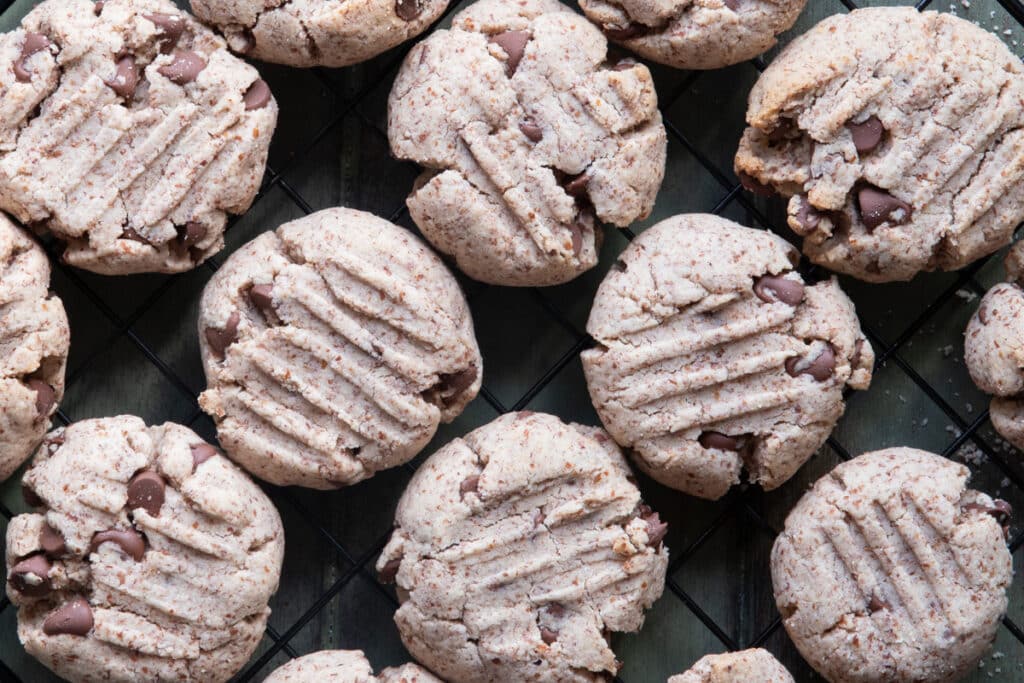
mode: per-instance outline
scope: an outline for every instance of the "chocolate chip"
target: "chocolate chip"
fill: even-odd
[[[846,127],[850,131],[856,149],[858,153],[863,154],[867,153],[875,149],[881,141],[885,132],[885,128],[877,116],[872,116],[860,123],[847,122]]]
[[[91,606],[82,596],[77,596],[49,614],[46,618],[43,625],[43,632],[47,635],[58,635],[63,634],[79,636],[86,636],[93,627],[93,616]]]
[[[127,55],[117,60],[115,68],[114,76],[108,80],[104,79],[104,83],[114,91],[117,95],[126,99],[130,99],[134,96],[140,75],[136,63],[134,56]]]
[[[627,271],[627,264],[621,259],[616,259],[616,261],[612,264],[611,268],[618,272],[623,272],[623,273]]]
[[[565,608],[561,603],[553,602],[544,607],[547,614],[556,619],[561,619],[565,614]]]
[[[659,515],[646,505],[641,505],[639,510],[640,518],[647,524],[648,545],[656,550],[659,549],[667,533],[668,525],[660,520]]]
[[[780,276],[765,275],[756,280],[753,289],[756,296],[767,303],[774,303],[779,302],[794,306],[798,305],[804,298],[804,287],[801,282]]]
[[[460,498],[464,499],[467,493],[474,493],[478,491],[479,481],[479,475],[472,475],[463,480],[460,485]]]
[[[160,13],[146,14],[144,17],[154,24],[157,28],[160,35],[159,44],[160,53],[169,54],[181,37],[185,29],[185,22],[182,17]]]
[[[147,244],[151,244],[149,240],[144,237],[132,228],[125,228],[122,232],[121,239],[125,239]]]
[[[141,561],[145,552],[145,541],[142,535],[133,529],[123,530],[112,529],[99,532],[94,534],[89,547],[89,554],[95,553],[101,544],[109,542],[118,545],[125,554],[136,561]]]
[[[612,25],[605,25],[601,27],[606,36],[612,40],[617,41],[624,41],[644,35],[649,31],[648,27],[638,23],[630,23],[624,26]]]
[[[438,376],[444,388],[443,392],[447,395],[457,396],[471,387],[475,382],[478,376],[478,371],[474,364],[471,366],[455,373],[443,373]]]
[[[183,226],[176,227],[179,239],[184,247],[189,247],[193,246],[204,239],[207,234],[207,229],[203,224],[193,221],[189,221]]]
[[[215,447],[204,443],[191,447],[191,453],[193,460],[193,471],[209,459],[220,454]]]
[[[773,188],[762,183],[752,176],[744,172],[739,172],[738,177],[742,186],[747,190],[757,195],[767,197],[772,197],[776,194]]]
[[[543,129],[531,118],[527,118],[520,122],[519,127],[521,131],[530,141],[535,143],[540,142],[543,138]]]
[[[262,79],[257,79],[248,89],[244,95],[243,100],[246,111],[256,110],[266,107],[272,97],[270,89],[267,83]]]
[[[56,393],[53,387],[41,380],[36,378],[29,378],[26,383],[27,387],[36,392],[36,409],[39,417],[44,417],[48,416],[56,403]]]
[[[514,31],[507,31],[493,36],[489,39],[503,49],[507,56],[506,67],[506,73],[510,77],[515,73],[525,52],[526,45],[529,41],[531,37],[530,32],[513,30]]]
[[[555,642],[558,638],[559,632],[555,630],[550,629],[546,627],[540,626],[540,632],[541,638],[544,643],[549,645]]]
[[[395,11],[398,17],[404,21],[409,22],[417,18],[422,12],[423,7],[420,0],[396,0],[395,7]]]
[[[571,233],[573,252],[576,257],[580,256],[583,246],[583,231],[585,226],[578,221],[577,221],[569,225]]]
[[[154,517],[158,517],[165,498],[165,481],[158,472],[151,470],[144,470],[135,475],[128,483],[127,492],[127,508],[132,509],[141,508]]]
[[[173,61],[161,67],[156,71],[178,85],[184,85],[195,80],[198,75],[206,66],[205,60],[198,54],[192,51],[184,50],[175,50],[173,54]]]
[[[868,607],[870,613],[874,613],[883,610],[891,610],[891,605],[885,600],[880,598],[876,595],[872,594]]]
[[[735,11],[738,10],[740,4],[739,0],[724,0],[724,4],[731,10]]]
[[[100,16],[102,13],[105,4],[104,0],[98,0],[94,5],[93,10],[94,16]]]
[[[28,506],[34,508],[45,507],[45,501],[28,486],[23,484],[21,488],[23,499]]]
[[[708,430],[701,433],[698,438],[698,442],[704,449],[713,449],[738,452],[742,449],[743,443],[742,439],[724,434],[720,432]]]
[[[864,339],[858,339],[854,346],[854,352],[850,360],[851,367],[856,368],[859,364],[862,356],[863,348],[865,341]]]
[[[629,58],[624,58],[617,62],[612,68],[612,70],[617,71],[623,71],[630,70],[636,67],[638,63],[635,59]]]
[[[563,186],[567,194],[574,197],[585,197],[587,194],[587,187],[590,179],[588,173],[584,172],[567,180]]]
[[[12,567],[8,581],[12,588],[23,595],[30,597],[42,597],[52,592],[52,584],[48,575],[52,566],[49,560],[42,554],[36,554],[21,560]]]
[[[66,551],[66,545],[65,540],[61,533],[45,522],[40,532],[39,543],[47,557],[56,558],[62,556]]]
[[[988,310],[987,305],[983,303],[978,310],[978,318],[982,325],[986,325],[989,320]]]
[[[1009,523],[1012,513],[1012,507],[1006,500],[996,499],[991,506],[984,505],[979,503],[969,503],[963,506],[965,510],[981,511],[994,517],[1000,524],[1005,526]]]
[[[26,83],[31,81],[32,74],[27,69],[26,60],[36,53],[48,48],[52,44],[47,37],[39,33],[27,32],[25,38],[20,54],[13,64],[13,70],[18,81]]]
[[[229,346],[237,340],[237,332],[240,319],[240,314],[236,311],[231,314],[226,323],[225,327],[221,328],[207,327],[205,331],[205,335],[212,352],[218,357],[223,358],[226,350]]]
[[[400,557],[396,559],[389,560],[379,572],[378,577],[381,582],[387,584],[394,583],[402,561]]]
[[[861,219],[868,231],[872,231],[885,222],[895,226],[907,223],[911,218],[913,210],[910,205],[880,189],[869,185],[864,185],[857,191],[857,201]]]
[[[273,305],[273,285],[255,285],[249,289],[248,297],[253,304],[266,318],[271,319],[276,317],[276,312]]]
[[[785,361],[786,372],[793,377],[797,377],[802,374],[807,374],[817,381],[822,382],[831,377],[835,367],[835,351],[831,344],[827,344],[820,354],[809,362],[804,357],[791,357]]]
[[[800,204],[795,217],[798,223],[806,230],[813,230],[819,225],[822,215],[813,206],[806,197],[801,196],[799,200]]]

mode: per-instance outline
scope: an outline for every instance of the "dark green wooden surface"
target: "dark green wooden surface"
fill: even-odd
[[[625,683],[665,681],[704,654],[724,650],[724,642],[697,617],[696,607],[718,624],[727,638],[743,647],[755,640],[776,618],[767,566],[773,533],[807,485],[839,461],[827,446],[789,484],[768,495],[753,490],[712,503],[689,498],[642,479],[643,494],[671,525],[667,543],[682,564],[674,566],[670,587],[650,612],[642,634],[614,637]],[[186,275],[110,278],[56,268],[53,285],[65,301],[72,325],[71,379],[62,410],[73,419],[134,412],[153,424],[168,420],[188,422],[207,439],[215,437],[211,421],[198,414],[194,397],[204,386],[195,331],[197,301],[212,269],[204,267]],[[307,71],[260,65],[282,108],[269,163],[281,176],[230,233],[218,263],[247,240],[303,213],[296,196],[314,210],[343,204],[377,213],[412,227],[401,206],[417,170],[389,157],[384,131],[386,98],[401,49],[350,69]],[[957,274],[925,274],[909,284],[869,285],[843,280],[879,350],[899,344],[879,370],[870,391],[853,396],[834,437],[852,454],[896,444],[942,451],[954,443],[958,427],[975,422],[988,402],[970,383],[962,361],[962,329],[977,304],[976,294],[1001,278],[1001,267],[993,258],[970,280],[959,283]],[[370,567],[411,470],[400,468],[349,489],[328,493],[268,488],[284,519],[287,535],[286,561],[270,624],[276,634],[285,634],[303,615],[313,615],[289,642],[298,655],[325,648],[363,648],[378,668],[407,660],[391,618],[390,589],[377,586]],[[576,353],[596,285],[627,240],[610,230],[600,266],[571,284],[540,291],[484,287],[465,281],[485,362],[484,385],[504,407],[515,406],[543,375],[554,377],[525,407],[596,425]],[[746,94],[759,73],[752,64],[696,75],[653,67],[668,123],[673,126],[666,180],[653,216],[635,230],[679,212],[712,210],[730,193],[697,158],[704,157],[732,185],[731,157],[742,129]],[[974,0],[968,10],[957,0],[935,1],[931,8],[955,12],[999,33],[1019,55],[1024,32],[994,0]],[[970,681],[1024,681],[1024,646],[1004,627],[989,658]],[[16,637],[15,610],[6,604],[0,613],[0,659],[24,681],[47,681],[53,678],[21,650]],[[970,461],[975,486],[1006,499],[1024,513],[1024,495],[997,465],[965,446],[952,455]],[[443,427],[426,452],[496,417],[494,408],[480,398],[454,424]],[[821,680],[804,664],[780,628],[764,644],[788,665],[798,681]],[[845,11],[839,0],[811,0],[792,36],[829,14]],[[0,487],[0,502],[15,513],[23,511],[17,475]],[[985,422],[979,433],[1003,455],[1020,481],[1019,453],[1002,446]],[[9,30],[34,3],[21,0],[0,17],[0,29]],[[753,225],[753,216],[733,198],[722,215]],[[1008,616],[1024,625],[1024,601],[1014,586]],[[774,225],[782,224],[780,203],[756,203]],[[252,680],[259,680],[290,656],[280,651]],[[915,335],[904,332],[927,314]],[[268,635],[256,657],[274,646]],[[861,5],[910,3],[859,1]],[[569,324],[555,322],[554,310]]]

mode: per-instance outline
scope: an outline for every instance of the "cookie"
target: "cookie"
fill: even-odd
[[[735,159],[736,172],[749,190],[788,197],[788,224],[803,237],[803,252],[816,263],[870,282],[908,280],[920,271],[957,269],[1008,244],[1024,212],[1024,66],[998,38],[970,22],[948,14],[917,11],[910,7],[877,7],[831,16],[789,44],[762,75],[750,94],[746,129]]]
[[[69,327],[62,300],[48,291],[50,280],[50,267],[45,253],[29,236],[0,214],[0,481],[7,479],[31,454],[49,428],[50,420],[63,396],[65,373],[70,340]]]
[[[379,676],[375,676],[369,662],[361,651],[336,651],[320,651],[298,658],[277,669],[266,678],[264,683],[443,683],[425,669],[413,664],[408,664],[383,670]]]
[[[744,651],[705,656],[686,672],[669,678],[667,683],[766,683],[794,683],[793,676],[765,649],[749,649]]]
[[[589,19],[598,25],[609,39],[626,47],[644,58],[681,69],[714,69],[738,63],[757,56],[775,45],[779,34],[791,28],[808,0],[659,0],[580,0],[580,6]]]
[[[46,230],[67,244],[63,259],[73,265],[103,274],[186,271],[222,248],[227,214],[240,214],[249,207],[259,187],[277,114],[277,105],[255,69],[229,54],[224,41],[166,0],[45,0],[24,18],[19,29],[0,36],[0,103],[0,207],[38,230]]]
[[[649,215],[664,174],[667,143],[652,79],[647,68],[632,61],[609,62],[606,39],[594,26],[555,0],[481,0],[455,16],[451,30],[437,31],[410,51],[396,79],[388,102],[388,134],[393,155],[425,166],[407,201],[410,213],[426,238],[470,277],[485,282],[510,286],[549,285],[567,282],[596,264],[601,242],[599,221],[624,227]]]
[[[824,443],[844,410],[843,390],[868,388],[875,356],[859,325],[853,305],[834,279],[810,284],[794,268],[799,256],[786,241],[768,232],[750,229],[712,215],[686,214],[667,219],[644,232],[623,252],[598,289],[586,328],[597,344],[582,353],[582,363],[593,404],[606,428],[619,444],[630,449],[639,467],[659,482],[692,495],[715,500],[724,495],[746,469],[748,479],[770,490],[782,485]]]
[[[370,59],[422,33],[443,13],[449,0],[364,0],[357,2],[332,3],[319,1],[266,3],[258,0],[191,0],[191,7],[199,19],[216,27],[225,37],[232,50],[255,59],[298,67],[326,66],[343,67]]]
[[[831,683],[922,683],[956,681],[973,669],[993,641],[1008,603],[1006,591],[1011,582],[1012,566],[1004,535],[1010,512],[1008,504],[966,487],[970,471],[964,466],[928,452],[905,448],[892,448],[863,455],[841,464],[818,481],[791,512],[772,550],[771,567],[775,598],[788,634],[805,659]]]
[[[200,303],[199,334],[208,388],[200,397],[200,405],[216,421],[219,439],[229,456],[255,475],[273,483],[327,489],[358,482],[381,470],[408,462],[431,440],[440,422],[451,422],[476,395],[481,385],[482,364],[467,303],[453,276],[430,249],[407,231],[368,213],[338,208],[318,212],[261,235],[235,252],[208,283]]]
[[[620,665],[609,645],[610,632],[640,630],[644,612],[662,594],[669,555],[662,543],[667,526],[643,503],[620,451],[601,429],[564,423],[549,414],[510,413],[444,446],[420,466],[398,504],[396,528],[376,564],[383,580],[396,580],[402,603],[394,617],[409,653],[451,683],[525,681],[593,682],[616,672]]]
[[[994,285],[986,294],[968,324],[965,334],[965,362],[972,378],[979,389],[995,396],[990,405],[990,418],[994,428],[1007,440],[1018,448],[1024,448],[1024,403],[1020,400],[1024,392],[1024,278],[1024,242],[1017,242],[1007,256],[1005,262],[1008,282]]]
[[[6,528],[7,594],[18,609],[18,634],[27,651],[60,676],[71,681],[226,681],[247,662],[261,638],[270,612],[267,602],[277,588],[285,544],[280,517],[267,497],[245,474],[192,431],[172,423],[150,427],[134,416],[82,421],[50,433],[24,477],[26,499],[35,511],[15,517]]]

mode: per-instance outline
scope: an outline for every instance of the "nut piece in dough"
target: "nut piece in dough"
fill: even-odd
[[[831,683],[945,683],[962,678],[990,647],[1005,611],[1012,574],[1011,557],[1004,538],[1010,505],[965,487],[970,471],[963,465],[917,449],[893,448],[862,455],[842,464],[820,479],[792,510],[772,550],[771,567],[776,602],[788,634],[806,660]]]
[[[241,214],[250,207],[262,179],[271,135],[276,125],[277,105],[255,69],[229,53],[223,40],[166,0],[45,0],[24,18],[20,28],[0,36],[0,207],[39,231],[48,231],[67,244],[63,258],[72,265],[103,274],[187,271],[221,249],[228,214]]]
[[[380,470],[406,463],[431,440],[440,422],[451,422],[478,393],[483,369],[468,306],[456,280],[435,254],[411,233],[369,213],[338,208],[315,213],[257,237],[234,253],[208,283],[200,303],[199,335],[208,388],[200,397],[200,405],[216,421],[219,439],[228,455],[256,476],[274,483],[328,489],[359,482]]]
[[[23,483],[37,503],[35,511],[11,519],[6,535],[7,594],[18,609],[18,634],[27,651],[64,679],[135,683],[145,671],[144,680],[225,682],[245,664],[262,637],[270,611],[266,604],[278,587],[285,540],[279,515],[267,497],[246,474],[185,427],[170,423],[149,428],[138,417],[124,416],[79,422],[51,433],[36,455]]]
[[[602,429],[566,424],[549,414],[510,413],[444,446],[420,466],[398,504],[395,530],[376,565],[383,578],[396,580],[403,602],[394,617],[405,645],[415,658],[452,683],[499,683],[507,681],[594,682],[620,668],[608,641],[609,632],[640,630],[645,610],[662,594],[669,556],[663,542],[667,526],[642,501],[622,453]]]
[[[389,98],[389,139],[394,156],[426,166],[407,201],[412,216],[427,239],[469,276],[488,283],[515,286],[542,286],[567,282],[596,264],[601,242],[601,221],[623,227],[650,214],[664,174],[667,142],[649,69],[631,60],[609,62],[605,37],[591,24],[555,0],[480,0],[456,16],[451,29],[434,33],[410,52],[397,77]]]
[[[799,255],[786,241],[768,232],[750,229],[712,215],[686,214],[665,220],[644,232],[626,249],[599,287],[586,329],[598,344],[581,355],[592,401],[605,426],[620,445],[630,448],[638,466],[659,482],[695,496],[717,500],[738,482],[744,467],[750,480],[770,490],[786,482],[825,441],[844,410],[843,390],[868,388],[874,361],[872,348],[860,329],[854,307],[835,279],[809,284],[793,269]]]
[[[265,683],[444,683],[426,670],[414,664],[408,664],[383,670],[379,676],[374,675],[371,666],[362,651],[321,651],[300,657],[275,670],[265,679]]]
[[[232,50],[251,58],[297,67],[342,67],[368,60],[422,33],[442,14],[448,5],[448,0],[367,0],[334,2],[327,0],[311,0],[307,2],[265,2],[261,0],[191,0],[192,10],[200,20],[217,28],[225,37]]]
[[[63,397],[65,372],[70,340],[68,320],[61,300],[49,292],[50,268],[45,252],[24,232],[0,213],[0,481],[7,479],[33,452],[50,426],[50,419]]]
[[[808,0],[580,0],[581,10],[613,41],[619,43],[647,59],[681,69],[715,69],[741,62],[767,51],[776,44],[778,35],[792,27]]]
[[[905,7],[877,7],[831,16],[789,44],[761,76],[750,95],[746,129],[735,159],[736,172],[748,189],[789,197],[788,225],[803,237],[803,251],[813,262],[870,282],[909,280],[920,271],[955,270],[1008,244],[1024,212],[1024,65],[999,39],[963,18]]]
[[[781,663],[776,660],[766,649],[749,649],[744,651],[705,656],[686,672],[669,678],[667,683],[794,683],[794,679]]]

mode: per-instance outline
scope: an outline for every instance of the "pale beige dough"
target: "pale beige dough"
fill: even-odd
[[[378,677],[374,675],[372,668],[362,651],[346,651],[336,650],[317,652],[298,658],[277,669],[266,678],[264,683],[444,683],[424,669],[414,664],[408,664],[383,670]]]
[[[750,649],[744,651],[705,656],[686,672],[669,678],[667,683],[794,683],[794,679],[781,663],[776,660],[769,652],[763,649]]]

